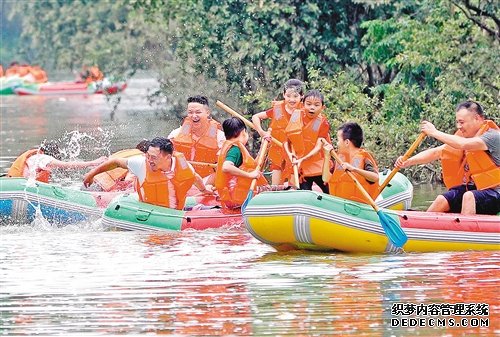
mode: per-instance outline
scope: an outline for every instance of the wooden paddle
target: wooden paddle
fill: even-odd
[[[399,223],[392,218],[387,215],[377,206],[372,198],[354,175],[353,173],[346,169],[345,171],[355,183],[357,187],[361,192],[375,211],[376,211],[383,228],[386,235],[392,243],[396,246],[401,248],[407,241],[407,236],[401,227]],[[343,162],[339,157],[336,152],[332,149],[330,152],[331,156],[342,166]]]
[[[403,161],[407,160],[409,156],[413,153],[423,140],[425,138],[426,134],[422,131],[417,138],[403,156]],[[379,187],[379,190],[377,196],[381,193],[400,169],[398,166],[397,168],[393,168],[391,172],[388,177],[384,180],[383,184]]]
[[[216,168],[217,166],[217,164],[215,163],[202,162],[194,161],[188,161],[191,165],[204,166],[213,167],[211,168]]]
[[[255,130],[255,125],[243,116],[228,106],[221,102],[222,101],[216,100],[216,105],[228,113],[242,120],[246,125]],[[271,138],[272,142],[281,147],[282,147],[282,143],[278,140],[273,137]]]
[[[264,162],[265,157],[269,143],[269,141],[265,139],[263,139],[261,147],[260,152],[257,158],[257,162],[256,169],[260,171]],[[246,208],[250,200],[253,198],[254,190],[256,186],[257,180],[259,178],[254,178],[251,183],[248,194],[241,207],[241,209],[243,212]]]

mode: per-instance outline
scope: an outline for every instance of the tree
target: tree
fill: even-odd
[[[13,17],[9,19],[8,13],[11,11],[11,8],[14,3],[5,1],[0,1],[1,8],[0,13],[0,60],[3,66],[7,67],[9,63],[13,61],[18,59],[20,55],[17,53],[18,47],[18,37],[22,30],[21,21],[19,17]]]
[[[473,99],[482,103],[495,117],[499,101],[498,93],[500,84],[498,40],[494,35],[483,33],[483,29],[455,6],[455,1],[443,1],[422,0],[418,12],[412,13],[387,21],[378,20],[366,21],[361,25],[367,30],[362,43],[365,47],[363,56],[367,62],[374,63],[392,72],[394,76],[390,82],[374,86],[371,91],[380,98],[380,114],[382,118],[374,127],[382,126],[386,130],[399,129],[398,133],[392,137],[381,129],[376,135],[378,144],[387,149],[394,143],[402,154],[418,131],[416,124],[423,119],[431,120],[439,129],[451,132],[455,129],[454,109],[458,103],[467,99]],[[438,171],[438,165],[428,165],[429,172]],[[438,145],[438,141],[426,140],[426,146]],[[411,170],[416,174],[420,174],[418,167]]]
[[[134,1],[135,6],[142,9],[147,13],[162,11],[164,20],[176,20],[177,42],[175,46],[176,55],[184,60],[191,61],[196,71],[212,78],[216,78],[227,83],[230,88],[244,94],[262,87],[276,91],[288,78],[299,78],[307,81],[309,77],[309,69],[321,68],[327,77],[346,67],[357,65],[361,62],[360,46],[362,33],[359,23],[364,20],[375,16],[381,9],[354,2],[312,1],[248,1],[234,0],[222,1],[212,0],[183,2],[163,0]]]
[[[500,40],[500,16],[499,18],[500,7],[499,2],[494,0],[481,1],[459,0],[452,0],[451,2],[459,9],[463,12],[465,16],[489,35],[493,38]]]
[[[160,51],[165,51],[163,56],[168,57],[169,48],[160,48],[167,43],[155,26],[145,25],[143,15],[131,6],[120,2],[77,0],[67,0],[49,1],[42,1],[19,1],[13,7],[11,17],[19,14],[23,21],[22,40],[23,51],[26,56],[28,62],[41,64],[50,69],[79,69],[83,65],[91,65],[96,64],[108,74],[112,73],[128,77],[138,69],[149,67],[151,60],[146,57],[152,49],[156,54]]]
[[[361,25],[368,30],[363,40],[365,47],[363,56],[368,62],[374,62],[392,71],[396,75],[390,83],[373,87],[373,92],[384,98],[384,113],[388,117],[407,115],[416,120],[423,118],[436,118],[444,111],[453,111],[454,105],[459,101],[471,98],[478,100],[488,106],[498,105],[499,73],[497,65],[500,60],[496,38],[483,34],[462,12],[454,10],[448,1],[426,1],[421,2],[420,11],[416,14],[412,13],[389,21],[374,20],[365,22]],[[453,114],[448,113],[449,117],[439,118],[439,128],[453,129]],[[433,111],[438,114],[428,114]]]

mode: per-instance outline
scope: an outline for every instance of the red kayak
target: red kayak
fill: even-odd
[[[93,82],[89,84],[85,83],[69,82],[52,82],[54,83],[34,84],[26,84],[14,89],[14,92],[18,95],[65,95],[74,94],[78,95],[99,94],[115,94],[124,90],[127,85],[125,82],[120,82],[105,84]]]

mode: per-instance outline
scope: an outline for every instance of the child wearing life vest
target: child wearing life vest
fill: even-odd
[[[256,130],[262,138],[271,140],[271,136],[283,143],[286,139],[285,129],[288,124],[291,115],[295,109],[301,108],[301,102],[303,95],[303,82],[296,79],[290,79],[285,83],[283,91],[283,101],[279,101],[273,102],[273,107],[265,111],[256,114],[251,118]],[[272,172],[272,185],[281,184],[286,178],[284,172],[289,172],[291,171],[286,159],[284,149],[271,142],[269,149],[270,168]],[[266,119],[271,119],[269,126],[272,132],[264,131],[260,122]]]
[[[227,210],[235,210],[239,209],[247,197],[252,180],[257,179],[257,185],[265,185],[267,182],[259,170],[256,169],[256,163],[245,147],[248,140],[248,135],[244,122],[238,118],[233,117],[224,121],[222,125],[225,134],[226,140],[221,150],[218,160],[215,183],[215,187],[219,195],[222,207]]]
[[[312,190],[313,183],[319,186],[324,193],[329,193],[328,185],[323,182],[322,177],[323,156],[321,152],[322,143],[319,139],[324,139],[330,142],[330,125],[327,119],[322,113],[325,108],[323,95],[317,90],[310,90],[305,95],[303,99],[303,109],[298,109],[294,111],[285,130],[287,139],[284,143],[284,148],[290,158],[292,158],[292,165],[297,165],[301,174],[300,188],[306,190]]]
[[[378,183],[379,179],[377,163],[371,154],[361,147],[363,140],[363,132],[361,127],[355,122],[348,122],[339,127],[337,133],[338,156],[343,160],[343,166],[335,162],[332,170],[330,170],[330,152],[334,147],[330,144],[324,144],[324,149],[323,180],[329,184],[330,194],[338,197],[364,203],[368,202],[359,190],[352,179],[346,172],[347,170],[354,174],[358,180],[373,199],[377,196],[379,187]]]

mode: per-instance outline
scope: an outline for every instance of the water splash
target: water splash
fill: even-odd
[[[67,132],[56,141],[59,143],[59,149],[63,159],[70,160],[74,160],[83,158],[88,159],[93,159],[102,155],[109,155],[110,153],[111,142],[114,137],[114,132],[111,130],[99,127],[87,132],[83,132],[77,129]]]
[[[35,157],[31,157],[35,159],[34,165],[29,166],[28,169],[28,175],[27,179],[26,188],[28,188],[29,187],[33,188],[36,187],[36,178],[38,169],[41,165],[41,159],[43,159],[36,156]],[[41,154],[40,150],[46,140],[45,139],[39,147],[38,147],[36,155]]]
[[[73,130],[73,131],[66,133],[61,140],[69,137],[69,140],[63,143],[67,146],[60,148],[60,152],[65,158],[74,159],[78,157],[81,153],[82,149],[82,145],[85,140],[97,141],[96,138],[84,132],[83,133],[77,130]]]
[[[38,185],[35,179],[36,172],[33,174],[30,169],[30,175],[28,179],[25,184],[24,193],[24,201],[35,210],[34,220],[30,224],[34,229],[44,231],[50,230],[54,227],[50,223],[43,215],[41,208],[39,189]],[[35,194],[37,199],[36,202],[30,202],[28,194],[30,193],[27,189],[35,189]]]
[[[92,160],[104,155],[109,156],[110,154],[111,142],[114,136],[114,131],[105,129],[99,127],[89,132],[82,132],[77,129],[67,132],[61,137],[55,140],[58,145],[60,160],[66,161],[85,160]],[[81,178],[83,174],[83,169],[63,170],[65,169],[54,169],[51,173],[53,182],[58,182],[58,185],[74,187],[77,180],[79,183],[77,188],[81,188]],[[45,144],[48,140],[44,140],[41,145]]]
[[[100,218],[92,221],[83,221],[78,223],[62,225],[51,224],[43,215],[40,206],[34,209],[36,213],[34,220],[29,223],[14,223],[12,222],[6,225],[2,225],[0,228],[0,236],[10,234],[35,233],[47,233],[51,232],[68,233],[95,233],[108,231],[108,228],[102,224],[102,220]]]
[[[30,169],[29,171],[29,175],[26,182],[26,188],[34,188],[37,186],[36,183],[36,170]],[[26,192],[26,189],[25,190]]]
[[[39,231],[51,231],[58,227],[54,225],[53,225],[43,216],[39,202],[36,206],[32,204],[32,203],[28,201],[35,209],[35,214],[34,219],[30,224],[34,230]]]

